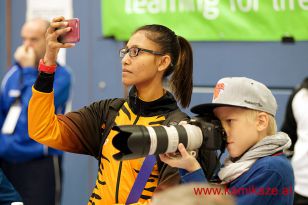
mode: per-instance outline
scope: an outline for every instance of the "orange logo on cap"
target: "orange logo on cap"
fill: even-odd
[[[217,83],[214,89],[213,98],[214,99],[216,99],[219,95],[222,90],[224,90],[224,83]]]

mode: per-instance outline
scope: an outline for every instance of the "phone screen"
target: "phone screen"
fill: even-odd
[[[74,43],[79,42],[80,38],[80,22],[78,18],[73,18],[75,19],[64,20],[68,22],[68,27],[69,27],[73,28],[69,32],[64,34],[65,35],[61,35],[58,37],[58,41],[62,43]]]

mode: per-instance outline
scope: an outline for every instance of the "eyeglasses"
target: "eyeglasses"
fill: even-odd
[[[141,51],[153,54],[154,55],[164,55],[163,53],[154,51],[152,50],[145,49],[136,47],[131,47],[133,48],[124,48],[120,49],[119,54],[120,57],[122,58],[128,53],[130,57],[134,57],[138,56],[139,52]]]

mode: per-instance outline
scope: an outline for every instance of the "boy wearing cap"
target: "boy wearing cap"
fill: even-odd
[[[292,168],[283,151],[291,146],[291,141],[287,134],[280,132],[277,133],[276,123],[274,118],[277,108],[276,100],[269,89],[261,83],[251,79],[243,77],[228,77],[218,81],[214,90],[212,103],[204,104],[196,106],[191,109],[192,113],[200,114],[213,113],[221,122],[226,132],[227,138],[227,149],[229,154],[218,174],[222,184],[226,186],[220,194],[232,194],[237,196],[237,204],[293,204],[293,199],[294,177]],[[182,157],[175,159],[166,154],[160,155],[161,160],[171,166],[180,168],[187,171],[180,170],[181,176],[183,182],[203,181],[207,180],[199,164],[195,158],[188,154],[184,146],[180,143],[179,148]]]

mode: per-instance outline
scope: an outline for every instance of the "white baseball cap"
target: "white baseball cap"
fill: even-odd
[[[227,106],[231,106],[242,107],[260,111],[263,111],[275,116],[277,109],[277,103],[275,98],[270,90],[263,84],[255,80],[244,77],[227,77],[219,80],[216,85],[214,89],[212,103],[201,104],[191,108],[192,113],[201,114],[212,112],[215,107]]]

